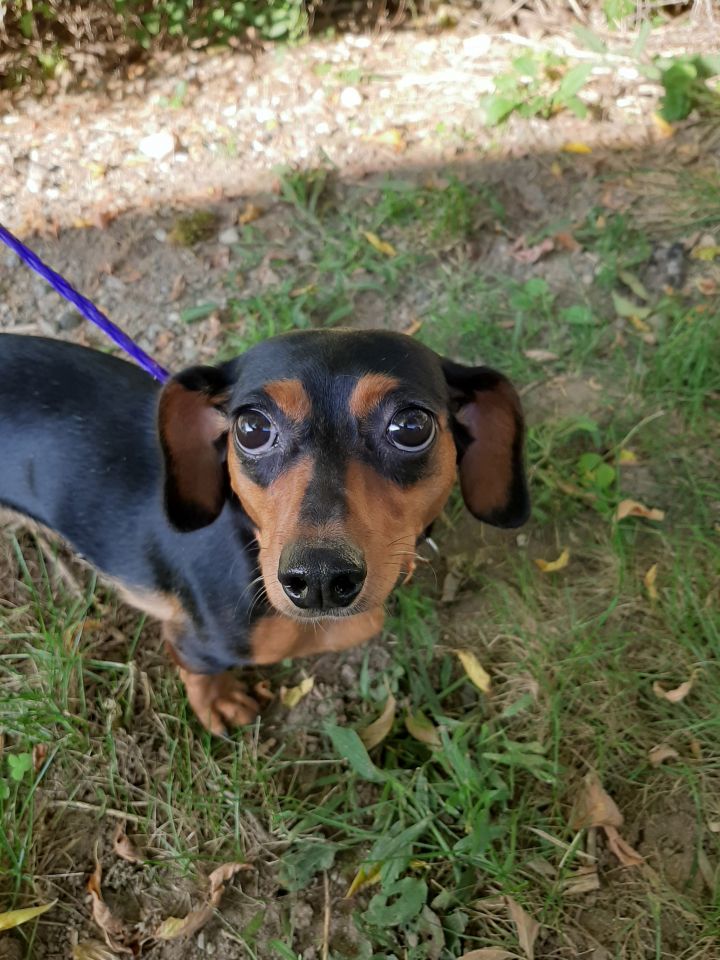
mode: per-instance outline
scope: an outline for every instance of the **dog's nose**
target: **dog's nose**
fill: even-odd
[[[363,557],[358,551],[348,545],[340,547],[293,545],[283,549],[279,562],[278,579],[285,593],[295,606],[302,609],[328,611],[334,608],[348,607],[359,594],[363,586],[367,571]]]

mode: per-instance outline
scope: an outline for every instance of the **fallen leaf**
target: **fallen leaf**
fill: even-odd
[[[356,892],[365,887],[373,884],[379,882],[381,874],[382,866],[381,862],[374,864],[361,866],[353,880],[345,896],[345,899],[352,897]]]
[[[407,713],[405,720],[405,725],[407,730],[413,738],[431,747],[440,747],[441,741],[438,730],[426,716],[419,710],[414,713]]]
[[[666,744],[661,744],[652,748],[648,753],[648,759],[653,767],[659,767],[664,761],[679,758],[679,753],[674,748]]]
[[[652,312],[650,307],[639,305],[628,299],[613,291],[612,296],[613,303],[615,310],[619,317],[626,319],[638,321],[644,321]]]
[[[510,256],[518,262],[525,264],[535,264],[541,257],[555,249],[554,241],[549,237],[544,239],[539,243],[529,247],[526,246],[526,240],[524,235],[521,235],[509,249]]]
[[[293,709],[314,687],[314,677],[305,677],[298,686],[289,688],[281,687],[280,696],[281,703],[289,709]]]
[[[73,947],[72,956],[73,960],[118,960],[118,955],[105,944],[97,940],[89,940],[78,943]]]
[[[460,956],[457,960],[512,960],[513,954],[501,948],[490,947],[471,951]]]
[[[624,867],[632,867],[642,865],[645,859],[627,843],[619,833],[616,827],[610,826],[604,826],[604,830],[606,834],[609,848]]]
[[[588,827],[602,827],[607,837],[609,847],[624,867],[636,866],[644,862],[642,857],[620,836],[618,829],[623,823],[623,816],[614,801],[605,790],[596,774],[591,772],[584,777],[582,789],[577,797],[570,821],[571,828],[578,830]]]
[[[658,564],[654,563],[647,571],[644,576],[643,581],[649,597],[651,601],[656,601],[658,598],[658,592],[656,587],[656,583],[658,568]]]
[[[569,252],[576,252],[582,249],[582,246],[571,233],[563,231],[555,234],[553,238],[556,246]]]
[[[695,682],[698,673],[694,671],[689,679],[675,688],[667,691],[660,682],[656,681],[653,684],[653,692],[660,698],[672,703],[678,703],[685,699],[690,692]]]
[[[455,652],[469,678],[476,687],[486,694],[491,693],[491,678],[488,672],[484,668],[474,653],[464,650],[456,650]]]
[[[583,142],[575,141],[571,141],[564,144],[561,148],[563,152],[575,154],[588,154],[592,153],[592,148]]]
[[[176,302],[183,294],[186,288],[187,284],[184,274],[177,274],[173,282],[169,298],[170,302]]]
[[[397,252],[393,245],[386,241],[384,241],[376,234],[369,231],[363,231],[363,235],[369,244],[378,252],[390,258],[396,256]]]
[[[690,255],[692,259],[709,262],[715,260],[720,254],[720,245],[712,244],[714,245],[702,246],[698,245],[692,250]]]
[[[311,293],[315,291],[316,287],[315,283],[311,283],[303,286],[294,288],[290,291],[289,296],[292,298],[297,298]]]
[[[586,775],[583,780],[583,786],[576,799],[569,823],[574,831],[589,827],[603,827],[607,825],[618,827],[623,825],[623,817],[618,807],[603,787],[597,775],[591,772]]]
[[[619,451],[618,463],[623,466],[630,466],[638,464],[638,458],[635,452],[629,449],[624,449],[624,448]]]
[[[154,935],[157,940],[171,940],[192,935],[200,930],[211,918],[215,909],[219,906],[225,889],[225,883],[240,871],[252,869],[252,865],[245,863],[228,863],[219,867],[209,875],[209,893],[208,902],[202,907],[189,913],[183,918],[170,917],[161,923]]]
[[[541,926],[511,897],[505,895],[504,899],[511,918],[516,928],[517,937],[520,945],[528,960],[534,960],[534,945]]]
[[[125,831],[125,823],[121,821],[118,824],[113,835],[113,848],[116,855],[127,862],[134,863],[142,863],[143,859],[130,839]]]
[[[652,115],[652,122],[660,139],[666,139],[670,138],[674,135],[675,129],[669,122],[658,113],[655,111]]]
[[[265,212],[264,209],[252,203],[248,203],[240,213],[237,218],[237,223],[240,225],[245,225],[255,221],[263,216]]]
[[[656,508],[649,508],[640,502],[630,499],[625,499],[618,504],[615,515],[615,520],[620,521],[628,517],[638,517],[655,521],[662,521],[665,516],[665,512]]]
[[[404,152],[407,147],[407,144],[401,131],[395,128],[392,128],[380,133],[367,135],[362,138],[365,142],[371,142],[392,147],[395,152]]]
[[[553,352],[541,349],[530,349],[524,351],[524,356],[533,361],[541,363],[555,361],[559,359],[559,356]]]
[[[102,868],[96,853],[96,866],[94,872],[90,875],[87,885],[87,889],[92,899],[92,913],[93,919],[104,935],[107,944],[113,951],[129,954],[134,952],[124,943],[130,940],[130,935],[124,924],[113,915],[103,898],[101,888]]]
[[[633,274],[629,271],[621,270],[618,274],[620,280],[640,299],[646,301],[650,301],[651,297],[647,290],[640,280]]]
[[[553,561],[549,561],[538,558],[534,561],[537,567],[544,573],[550,573],[562,570],[568,566],[570,556],[570,552],[568,548],[564,548],[558,558]]]
[[[0,913],[0,931],[9,930],[36,918],[53,908],[57,904],[57,899],[50,903],[34,907],[21,909]]]
[[[579,867],[577,871],[565,879],[562,884],[563,894],[567,896],[574,896],[586,894],[600,889],[600,883],[598,871],[595,865]]]
[[[272,691],[269,680],[263,680],[258,682],[254,686],[254,693],[258,698],[267,702],[274,700],[275,695]]]
[[[386,738],[392,727],[394,721],[396,709],[396,698],[391,694],[389,694],[384,708],[380,716],[374,721],[358,732],[361,740],[368,750],[376,746]]]
[[[418,333],[422,326],[422,321],[415,317],[401,332],[409,336],[413,336]]]
[[[718,285],[715,279],[710,277],[702,277],[697,280],[697,285],[698,289],[703,296],[716,296],[718,289]]]
[[[32,757],[33,771],[37,774],[44,764],[47,757],[48,749],[47,744],[41,743],[33,745],[32,752]]]

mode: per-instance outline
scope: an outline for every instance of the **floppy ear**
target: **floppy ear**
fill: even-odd
[[[524,424],[520,400],[510,381],[497,371],[487,367],[467,367],[443,358],[442,365],[449,391],[451,417],[457,452],[461,490],[467,507],[474,516],[487,523],[502,527],[518,527],[529,517],[530,504],[523,462]]]
[[[221,406],[226,397],[228,382],[221,368],[198,366],[184,371],[171,379],[161,391],[158,412],[158,427],[165,465],[164,488],[165,508],[170,522],[180,531],[190,531],[211,524],[221,512],[227,495],[228,483],[224,457],[224,438],[227,431],[227,422]]]

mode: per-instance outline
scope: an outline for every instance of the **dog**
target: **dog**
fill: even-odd
[[[442,511],[458,474],[465,505],[477,519],[501,527],[519,527],[529,516],[529,499],[523,461],[524,423],[518,394],[505,376],[487,366],[467,367],[443,358],[406,335],[386,331],[302,330],[273,338],[218,366],[194,366],[173,376],[162,388],[138,367],[113,356],[62,341],[10,334],[0,334],[0,505],[55,533],[112,584],[127,602],[162,622],[163,639],[186,687],[188,701],[202,724],[215,735],[253,720],[259,708],[230,669],[348,648],[371,638],[381,630],[384,604],[396,583],[412,574],[417,543]]]

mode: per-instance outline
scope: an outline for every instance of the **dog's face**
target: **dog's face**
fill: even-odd
[[[213,522],[228,496],[235,495],[257,531],[261,571],[270,603],[281,613],[299,619],[349,616],[382,604],[398,580],[412,571],[417,540],[443,509],[459,469],[463,498],[474,516],[499,526],[516,526],[525,521],[529,508],[522,461],[523,428],[519,399],[506,378],[488,368],[467,368],[444,360],[407,336],[387,332],[307,331],[270,339],[220,368],[192,368],[173,379],[161,393],[158,426],[166,459],[166,505],[171,523],[186,531]]]

